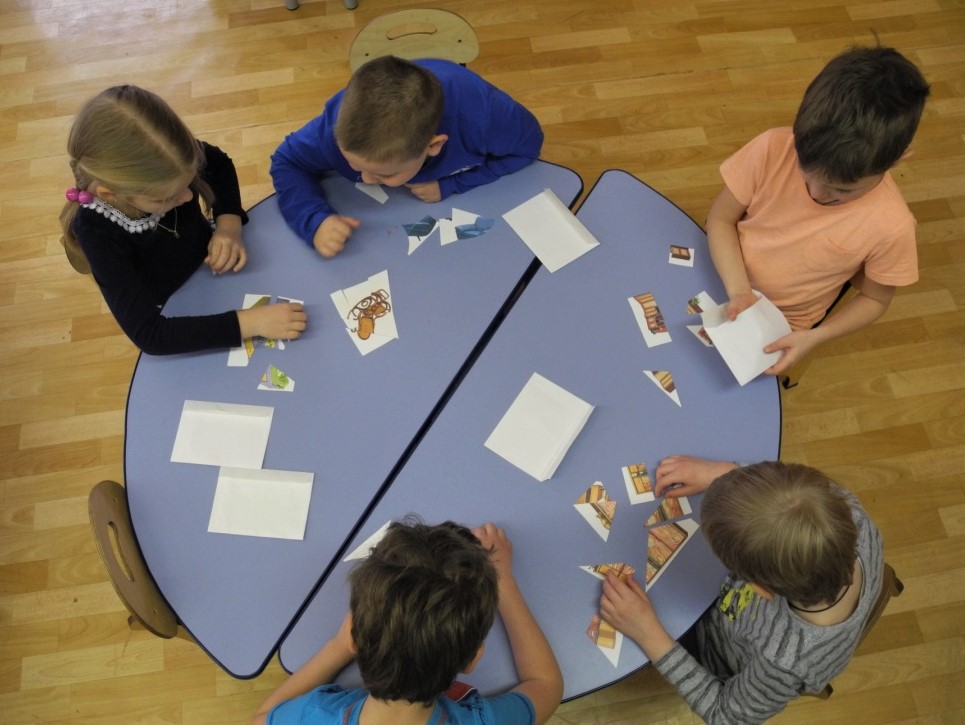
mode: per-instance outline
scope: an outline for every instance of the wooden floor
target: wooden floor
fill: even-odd
[[[872,328],[819,350],[800,388],[784,394],[783,459],[820,466],[857,493],[884,532],[887,557],[907,585],[849,667],[835,682],[832,700],[795,702],[777,722],[961,724],[965,706],[965,195],[965,7],[960,0],[615,0],[605,3],[570,0],[453,0],[444,3],[365,0],[351,13],[337,0],[307,0],[293,13],[279,0],[1,0],[0,5],[0,572],[0,723],[242,723],[283,674],[274,662],[259,678],[242,682],[225,675],[192,643],[132,632],[95,553],[86,518],[86,493],[101,478],[122,479],[124,406],[137,351],[119,332],[91,281],[72,272],[61,252],[56,218],[70,180],[64,150],[71,115],[84,99],[109,85],[130,81],[162,93],[198,135],[225,148],[237,162],[246,206],[272,193],[267,158],[285,134],[319,112],[323,101],[348,78],[348,48],[358,28],[378,14],[403,7],[440,6],[462,13],[478,32],[481,53],[470,66],[533,109],[547,131],[543,157],[578,170],[589,188],[603,169],[630,170],[702,222],[720,182],[716,167],[735,149],[765,127],[789,124],[805,86],[827,59],[850,44],[880,41],[897,47],[922,67],[934,90],[910,159],[895,174],[919,222],[921,281],[900,293],[886,317]],[[646,671],[610,688],[560,707],[555,723],[686,723],[699,721],[656,674]]]

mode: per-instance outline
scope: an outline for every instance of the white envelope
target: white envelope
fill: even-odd
[[[759,301],[743,311],[732,321],[727,319],[726,304],[705,310],[701,315],[704,328],[739,383],[743,386],[779,360],[782,352],[764,353],[763,347],[790,333],[791,328],[781,312],[774,304],[760,293],[755,291]]]
[[[273,415],[273,407],[185,400],[170,460],[176,462],[258,469],[262,467]]]
[[[502,216],[550,272],[554,272],[597,246],[599,242],[559,199],[551,189],[545,190]]]
[[[304,539],[313,483],[314,473],[271,470],[257,470],[222,467],[220,471],[208,526],[208,532],[294,540]]]
[[[487,448],[541,482],[552,476],[569,448],[585,424],[594,407],[538,374],[534,372],[484,444]]]

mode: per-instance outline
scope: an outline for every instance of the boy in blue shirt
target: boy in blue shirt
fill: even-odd
[[[494,180],[525,167],[538,157],[544,137],[536,117],[512,98],[462,66],[443,60],[408,61],[387,55],[368,62],[357,69],[346,88],[328,101],[322,114],[286,138],[273,155],[270,169],[282,214],[291,228],[324,257],[337,255],[360,221],[340,214],[329,205],[318,182],[322,173],[334,171],[351,180],[396,187],[405,185],[422,201],[434,202]]]
[[[559,704],[563,688],[562,677],[552,651],[524,601],[511,572],[512,546],[502,530],[489,523],[472,531],[449,522],[433,526],[393,522],[383,539],[349,575],[351,589],[350,610],[336,636],[269,696],[254,717],[253,725],[353,725],[362,721],[371,725],[413,723],[433,725],[540,724],[548,720]],[[488,698],[464,687],[456,694],[455,675],[470,672],[482,655],[484,642],[498,609],[506,628],[520,683],[509,692]],[[329,682],[355,658],[367,689],[345,690]]]

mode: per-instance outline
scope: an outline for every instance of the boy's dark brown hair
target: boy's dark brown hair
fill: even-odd
[[[443,110],[443,95],[441,85],[435,75],[415,63],[392,56],[384,56],[367,62],[356,70],[345,89],[336,120],[334,134],[340,148],[375,163],[403,162],[415,159],[425,152],[432,137],[437,133]]]
[[[352,635],[357,648],[357,661],[363,681],[371,695],[380,700],[401,700],[431,704],[473,660],[492,626],[498,605],[497,576],[489,555],[469,529],[451,522],[431,526],[412,518],[393,523],[369,557],[355,567],[349,575],[351,590]]]
[[[857,528],[852,518],[850,506],[842,490],[819,471],[804,465],[764,462],[735,469],[717,478],[707,490],[702,503],[701,524],[706,538],[717,557],[735,574],[793,602],[805,606],[834,601],[843,587],[851,583],[857,551]]]
[[[805,93],[793,125],[795,146],[802,170],[822,173],[828,182],[853,183],[864,177],[882,174],[896,164],[909,146],[916,131],[930,88],[918,68],[893,48],[880,47],[854,47],[831,60],[811,83]]]

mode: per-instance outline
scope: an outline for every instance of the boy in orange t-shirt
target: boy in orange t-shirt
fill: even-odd
[[[833,59],[808,86],[792,128],[769,129],[721,164],[724,186],[708,214],[707,233],[712,258],[729,296],[728,311],[731,320],[757,300],[751,289],[759,290],[783,312],[793,332],[765,346],[764,352],[784,351],[781,357],[766,373],[779,374],[802,359],[819,343],[859,330],[877,320],[889,306],[896,287],[914,283],[918,277],[914,219],[888,170],[906,157],[930,89],[918,68],[892,48],[852,48]],[[859,292],[822,324],[817,325],[848,282]]]

